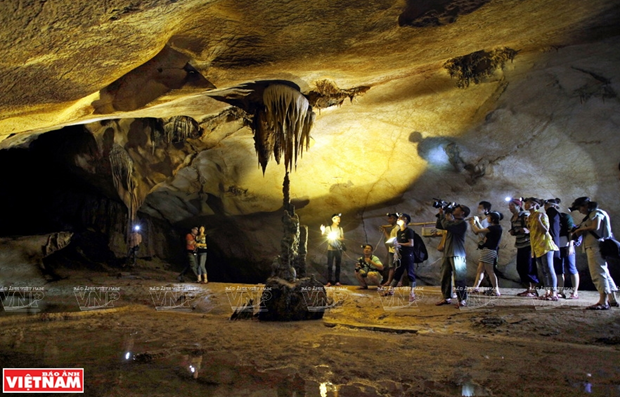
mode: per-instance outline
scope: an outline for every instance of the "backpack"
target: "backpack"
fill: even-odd
[[[620,259],[620,243],[612,237],[607,237],[602,240],[599,244],[601,256],[605,259],[608,258],[612,258],[617,260]]]
[[[428,259],[428,253],[424,242],[422,238],[414,231],[414,245],[413,249],[414,253],[414,263],[419,263],[423,262]]]
[[[571,215],[567,213],[560,213],[560,236],[569,236],[569,235],[574,227],[575,226],[574,221]]]

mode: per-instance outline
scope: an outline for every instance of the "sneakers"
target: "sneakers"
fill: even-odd
[[[177,278],[178,282],[183,283],[184,281],[184,280],[183,276],[178,276]]]
[[[467,304],[466,300],[463,300],[459,301],[456,305],[457,308],[464,307],[467,305]]]
[[[610,308],[610,306],[606,304],[605,305],[599,304],[598,303],[587,307],[586,306],[586,310],[609,310]]]
[[[409,297],[409,302],[411,303],[416,301],[416,298],[415,293],[411,293]]]
[[[386,290],[384,290],[381,294],[381,296],[390,296],[394,295],[394,289],[390,287]]]
[[[445,299],[436,303],[434,304],[437,306],[447,305],[451,304],[451,299]]]

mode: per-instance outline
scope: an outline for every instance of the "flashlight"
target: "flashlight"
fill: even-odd
[[[509,202],[513,199],[510,197],[506,197],[505,200],[507,202]]]
[[[139,231],[140,230],[140,226],[139,225],[135,225],[134,227],[134,231]]]
[[[330,232],[329,232],[327,237],[329,241],[330,240],[333,241],[339,238],[339,232],[337,231],[332,231]]]

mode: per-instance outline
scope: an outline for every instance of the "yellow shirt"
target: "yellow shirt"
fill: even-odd
[[[530,241],[532,252],[536,258],[541,257],[550,251],[558,251],[559,249],[554,242],[552,237],[549,232],[549,219],[545,212],[538,210],[531,210],[528,219],[528,228],[530,231]],[[538,217],[540,217],[541,223],[547,228],[547,232],[538,224]]]

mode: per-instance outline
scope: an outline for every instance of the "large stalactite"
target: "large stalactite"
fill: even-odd
[[[314,121],[315,115],[308,101],[301,92],[287,85],[273,84],[264,89],[263,96],[263,106],[257,109],[252,127],[254,133],[256,149],[261,166],[264,172],[272,154],[279,165],[283,155],[285,170],[290,171],[296,166],[298,157],[302,156],[304,148],[309,148],[310,130]]]
[[[127,151],[119,145],[115,144],[112,149],[109,155],[114,185],[120,198],[128,209],[127,230],[127,239],[131,228],[131,223],[135,221],[137,211],[141,204],[137,192],[137,181],[134,177],[134,166],[133,161]]]

